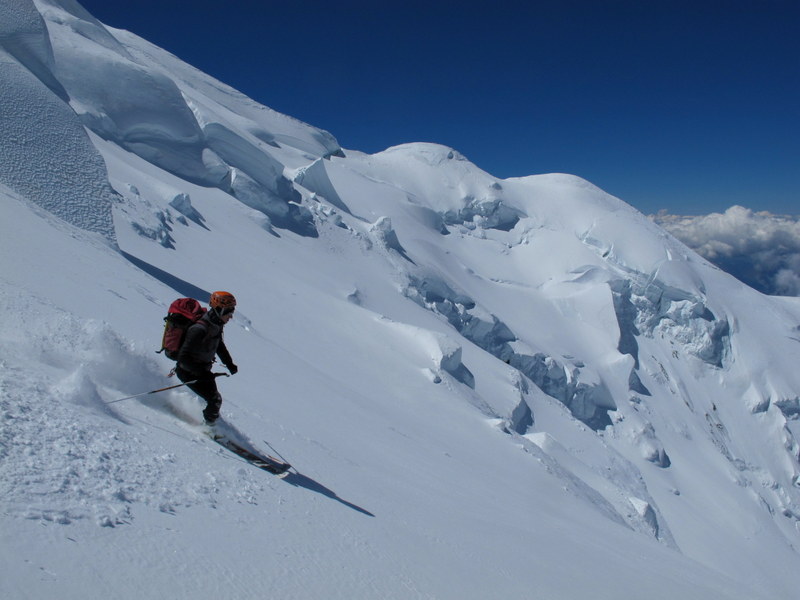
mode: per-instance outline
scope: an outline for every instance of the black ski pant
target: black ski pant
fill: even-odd
[[[204,418],[208,421],[214,421],[219,417],[220,409],[222,402],[222,397],[217,388],[215,379],[210,371],[205,372],[198,375],[185,370],[180,367],[176,367],[175,372],[178,378],[183,382],[188,382],[198,380],[194,383],[190,383],[186,386],[206,401],[206,407],[203,412]]]

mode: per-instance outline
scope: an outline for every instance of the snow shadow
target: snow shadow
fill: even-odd
[[[205,225],[205,219],[199,211],[192,206],[190,196],[185,193],[179,193],[168,204],[186,218],[194,222],[208,231],[210,231],[209,227]]]
[[[300,487],[337,501],[351,509],[371,517],[376,516],[370,512],[341,498],[333,491],[316,481],[300,473],[295,471],[290,473],[283,480],[296,487]],[[234,425],[221,419],[215,424],[216,433],[223,435],[242,447],[258,455],[266,455],[250,438],[243,433]],[[176,410],[175,414],[188,422],[193,419],[187,415],[182,415]],[[265,441],[266,445],[272,448],[270,444]],[[280,460],[286,461],[278,454]]]
[[[183,296],[198,299],[206,299],[210,297],[211,293],[150,264],[120,249],[121,255],[134,265],[166,285],[170,287]]]
[[[369,517],[375,517],[375,515],[367,510],[356,505],[341,498],[333,491],[314,480],[298,472],[290,472],[284,479],[284,481],[294,486],[303,488],[322,495],[337,501],[345,506]]]

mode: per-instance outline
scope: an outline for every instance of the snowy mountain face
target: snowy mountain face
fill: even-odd
[[[0,195],[3,209],[0,342],[0,480],[2,487],[2,598],[205,597],[223,594],[246,598],[795,598],[800,535],[800,300],[762,296],[711,265],[631,207],[576,176],[554,174],[502,180],[485,173],[452,148],[410,143],[372,155],[341,149],[332,135],[268,109],[128,32],[104,27],[72,0],[0,0]],[[163,317],[172,299],[192,295],[204,302],[216,288],[233,292],[239,303],[225,340],[241,372],[220,381],[225,425],[267,452],[282,454],[297,470],[281,481],[229,455],[202,435],[199,399],[183,388],[116,403],[111,400],[173,384],[165,375],[174,364],[157,354]]]

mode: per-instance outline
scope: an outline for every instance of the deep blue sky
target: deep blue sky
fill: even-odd
[[[674,213],[693,214],[721,211],[734,204],[780,213],[800,214],[800,0],[609,0],[493,1],[211,0],[78,0],[105,24],[132,31],[268,106],[331,132],[343,147],[373,153],[404,142],[429,141],[454,147],[483,169],[501,178],[559,171],[581,176],[649,214],[664,208]]]

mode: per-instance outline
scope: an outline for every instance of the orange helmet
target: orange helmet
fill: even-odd
[[[224,309],[233,309],[236,305],[236,299],[231,293],[224,291],[216,291],[211,294],[209,302],[210,307],[216,309],[221,312]]]

